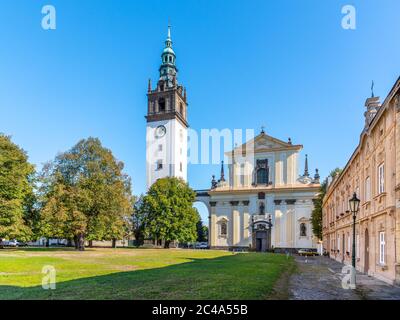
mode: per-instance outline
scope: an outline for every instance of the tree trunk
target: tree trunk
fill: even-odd
[[[67,247],[71,247],[72,245],[72,240],[70,237],[67,241]]]
[[[75,235],[74,238],[74,245],[76,250],[78,250],[79,246],[78,241],[78,236]]]
[[[85,249],[84,242],[84,238],[83,234],[79,234],[78,237],[78,250],[80,251],[84,251]]]
[[[93,247],[93,240],[89,240],[89,242],[88,247],[91,248]]]
[[[116,248],[116,239],[112,239],[112,248]]]
[[[164,248],[169,249],[170,247],[170,242],[172,241],[166,240],[165,239]]]
[[[46,240],[45,247],[49,247],[50,243],[49,245],[49,238],[46,238]]]

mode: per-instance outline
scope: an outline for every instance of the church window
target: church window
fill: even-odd
[[[183,106],[181,102],[180,104],[180,112],[182,116],[183,114]]]
[[[304,237],[307,236],[307,228],[305,223],[301,223],[300,226],[300,236]]]
[[[226,237],[227,235],[227,224],[224,220],[222,223],[221,221],[220,228],[220,236],[222,237]]]
[[[173,57],[169,56],[169,62],[172,62],[172,58]]]
[[[258,168],[257,175],[257,184],[267,184],[267,170],[263,168],[259,169]]]
[[[164,112],[165,110],[165,100],[164,98],[160,98],[158,102],[159,106],[159,110],[160,112]]]
[[[259,213],[260,215],[264,215],[265,213],[265,206],[263,202],[261,202],[259,206]]]

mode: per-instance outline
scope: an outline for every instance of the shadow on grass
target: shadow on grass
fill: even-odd
[[[160,268],[124,272],[120,272],[97,276],[65,281],[57,283],[55,290],[45,290],[40,286],[30,287],[0,286],[0,299],[134,299],[262,299],[266,299],[271,292],[275,283],[279,278],[293,263],[293,259],[287,259],[285,255],[263,254],[252,254],[238,254],[210,259],[197,259],[191,258],[190,262],[183,263]]]

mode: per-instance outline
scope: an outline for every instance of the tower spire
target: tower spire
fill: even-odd
[[[171,30],[171,26],[168,22],[168,28],[167,37],[165,41],[165,46],[161,55],[162,63],[159,69],[160,75],[160,80],[163,80],[168,88],[169,87],[174,86],[174,81],[176,84],[177,70],[175,63],[176,56],[174,51],[172,47]]]
[[[308,167],[308,156],[306,153],[305,158],[305,165],[304,172],[304,176],[307,177],[309,176]]]
[[[224,174],[224,161],[221,162],[221,167],[220,180],[218,181],[223,182],[225,181]]]
[[[371,97],[374,98],[374,80],[372,80],[371,89]]]
[[[168,19],[168,31],[167,40],[171,40],[171,28],[170,19]]]

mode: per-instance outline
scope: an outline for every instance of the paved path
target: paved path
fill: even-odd
[[[344,276],[341,272],[343,265],[327,257],[307,257],[309,258],[295,256],[298,268],[297,272],[290,277],[288,286],[289,292],[289,299],[296,300],[356,300],[369,299],[378,300],[383,299],[400,300],[400,287],[396,286],[392,286],[374,278],[357,272],[357,288],[354,290],[342,288],[342,280]]]

